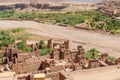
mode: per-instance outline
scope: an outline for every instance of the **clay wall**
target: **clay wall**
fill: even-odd
[[[59,73],[55,72],[53,72],[51,73],[46,75],[47,78],[51,78],[53,80],[60,80],[59,77]]]

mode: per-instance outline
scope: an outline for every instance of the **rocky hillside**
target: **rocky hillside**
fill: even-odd
[[[114,8],[112,7],[116,8],[120,8],[120,0],[103,0],[102,2],[98,3],[98,5],[106,8]]]
[[[21,9],[19,10],[28,9],[38,9],[36,10],[41,9],[62,9],[67,7],[67,6],[62,4],[66,3],[66,1],[64,0],[58,0],[60,1],[56,0],[0,0],[0,10],[11,9]]]
[[[109,15],[110,16],[116,15],[119,16],[120,14],[120,0],[103,0],[103,1],[97,4],[97,6],[98,6],[100,11],[105,13]]]
[[[0,0],[0,3],[8,4],[11,3],[52,3],[59,4],[57,3],[61,4],[59,3],[65,3],[67,1],[65,0]]]

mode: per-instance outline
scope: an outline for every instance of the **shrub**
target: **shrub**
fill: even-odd
[[[15,42],[15,40],[14,36],[11,35],[10,32],[6,31],[1,31],[0,34],[0,47],[3,47],[9,45],[7,44],[11,44]]]
[[[41,49],[45,49],[47,47],[43,40],[42,39],[39,43],[40,50]]]
[[[32,48],[30,47],[25,47],[23,50],[23,52],[31,52],[32,50]]]
[[[29,20],[34,19],[36,18],[36,16],[27,12],[21,14],[20,15],[19,13],[18,18],[23,19],[31,19]]]
[[[31,47],[27,47],[24,42],[18,42],[17,44],[17,48],[21,50],[23,52],[31,52],[32,50],[32,48]]]
[[[115,60],[117,60],[113,57],[111,55],[108,59],[109,62],[115,63]]]
[[[24,50],[25,46],[26,47],[24,42],[18,42],[17,44],[17,48],[21,50]]]
[[[91,29],[95,29],[96,27],[96,26],[95,22],[91,22],[90,25]]]
[[[51,49],[49,48],[45,48],[47,49],[40,49],[40,51],[39,51],[41,56],[43,56],[51,53]]]
[[[16,29],[12,29],[11,32],[14,33],[20,32],[24,30],[23,28],[14,28]]]
[[[29,38],[29,36],[27,35],[21,35],[17,37],[17,40],[25,40]]]
[[[13,17],[15,13],[14,10],[1,10],[0,13],[0,18],[8,18]]]
[[[99,53],[101,53],[99,51],[94,48],[93,48],[89,50],[88,50],[85,55],[86,59],[89,59],[87,60],[92,59],[96,59],[100,57]]]

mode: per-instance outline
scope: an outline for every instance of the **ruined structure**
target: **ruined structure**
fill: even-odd
[[[48,40],[48,47],[52,49],[56,48],[57,46],[58,48],[59,49],[61,45],[64,45],[65,49],[69,49],[70,47],[70,41],[68,40],[55,40],[52,39]]]
[[[100,67],[100,64],[98,60],[89,60],[89,68],[93,68]]]
[[[103,53],[105,54],[101,54],[101,60],[104,62],[106,62],[109,56],[107,53]]]
[[[68,78],[64,75],[63,75],[60,73],[59,72],[63,70],[67,72],[68,71],[75,71],[79,70],[95,68],[100,67],[111,65],[108,61],[109,55],[107,53],[101,54],[101,57],[97,59],[93,59],[87,60],[85,54],[85,48],[84,50],[83,46],[79,45],[75,51],[71,51],[70,48],[70,41],[66,40],[60,41],[54,40],[50,39],[52,40],[48,40],[48,47],[52,49],[52,53],[44,56],[39,56],[39,47],[38,43],[33,44],[29,45],[32,49],[31,53],[22,53],[16,48],[14,48],[14,45],[3,48],[2,64],[4,65],[8,64],[11,71],[15,71],[17,75],[18,79],[19,80],[32,80],[32,76],[35,74],[40,73],[45,73],[47,78],[49,77],[53,80],[65,80]],[[114,65],[120,64],[120,58],[118,60],[117,58]]]
[[[32,44],[31,46],[32,50],[32,53],[37,53],[35,54],[38,55],[40,54],[38,54],[36,54],[40,52],[39,51],[39,46],[37,42],[36,44]]]
[[[18,49],[11,47],[5,47],[3,53],[3,58],[2,56],[3,64],[17,63],[18,54],[20,53]]]

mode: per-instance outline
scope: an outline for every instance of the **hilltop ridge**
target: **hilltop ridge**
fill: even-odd
[[[55,4],[60,3],[58,4],[63,3],[68,2],[65,0],[58,0],[60,1],[56,0],[0,0],[0,3],[8,3],[6,4],[13,3],[57,3]]]

